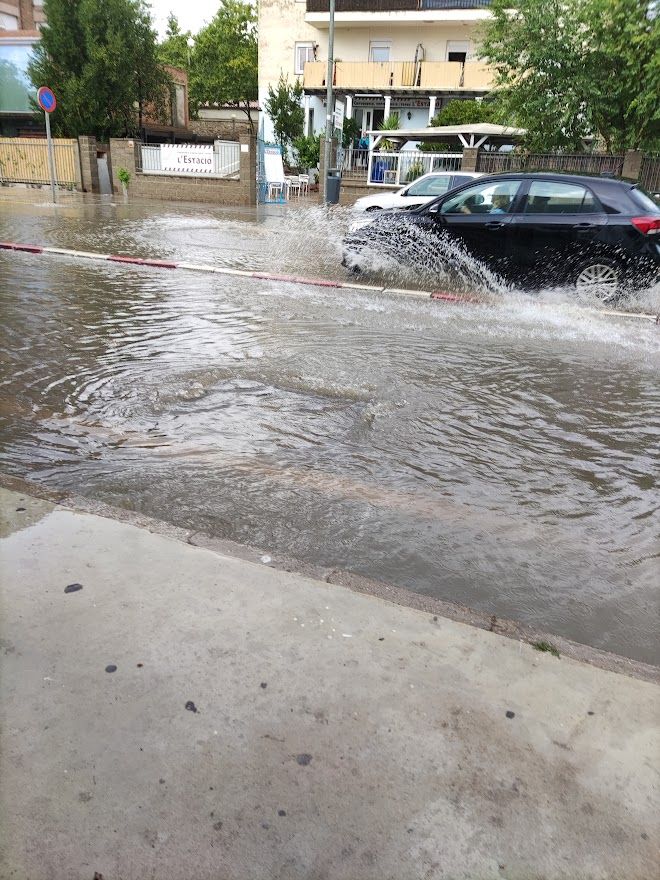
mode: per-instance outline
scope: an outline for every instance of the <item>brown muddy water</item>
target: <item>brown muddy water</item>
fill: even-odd
[[[0,412],[0,470],[274,552],[356,572],[504,616],[641,660],[658,663],[657,620],[660,565],[657,475],[660,456],[660,329],[644,321],[611,319],[580,307],[561,290],[534,297],[498,288],[482,305],[445,304],[358,292],[0,252],[1,359]],[[0,204],[0,239],[343,278],[338,256],[348,213],[310,207],[267,214],[165,206]],[[642,307],[658,308],[658,291],[649,291]]]

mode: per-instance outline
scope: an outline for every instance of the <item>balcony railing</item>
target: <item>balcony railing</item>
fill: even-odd
[[[363,12],[367,13],[376,12],[415,11],[461,9],[477,9],[488,8],[493,0],[335,0],[335,6],[336,12]],[[329,13],[329,0],[306,0],[306,13]]]
[[[334,68],[334,86],[339,89],[358,90],[398,90],[432,89],[481,91],[489,91],[493,84],[493,69],[481,62],[409,62],[336,62]],[[326,87],[327,62],[317,61],[305,63],[303,84],[306,90],[322,89]]]

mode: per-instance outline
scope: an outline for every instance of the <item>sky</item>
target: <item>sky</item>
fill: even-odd
[[[182,31],[190,30],[194,33],[198,31],[200,27],[212,19],[219,6],[219,0],[148,0],[157,31],[160,37],[164,37],[167,23],[167,17],[171,11],[178,19]]]

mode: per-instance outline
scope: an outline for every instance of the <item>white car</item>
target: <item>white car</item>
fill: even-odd
[[[446,171],[429,173],[418,178],[398,191],[384,191],[358,199],[352,207],[356,212],[414,208],[423,205],[437,197],[482,175],[477,172]]]

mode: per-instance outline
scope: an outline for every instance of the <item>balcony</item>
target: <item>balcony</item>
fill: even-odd
[[[493,87],[494,71],[488,66],[479,62],[438,62],[428,61],[419,63],[411,62],[351,62],[337,61],[334,67],[334,87],[341,90],[352,91],[414,91],[425,90],[470,91],[487,92]],[[303,84],[305,91],[311,92],[326,89],[327,62],[317,61],[305,63]]]
[[[335,0],[335,9],[337,13],[348,12],[392,12],[459,9],[466,10],[489,8],[493,0]],[[329,0],[306,0],[306,13],[329,13]]]

